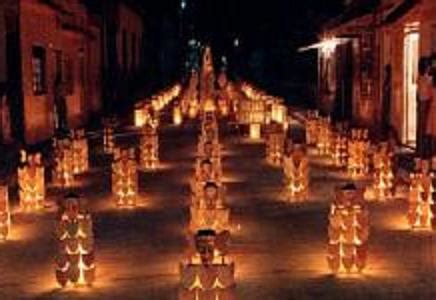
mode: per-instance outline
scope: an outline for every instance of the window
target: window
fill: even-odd
[[[37,46],[32,47],[32,74],[33,92],[37,95],[44,94],[46,91],[46,51],[43,47]]]
[[[132,68],[133,70],[136,69],[137,62],[136,61],[137,51],[136,42],[136,37],[135,33],[132,33],[131,40],[131,45],[132,63]]]

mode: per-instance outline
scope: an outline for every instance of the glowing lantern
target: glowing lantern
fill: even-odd
[[[409,193],[409,202],[408,221],[412,229],[436,229],[436,218],[433,217],[436,215],[436,202],[434,177],[434,173],[430,172],[429,163],[428,161],[424,161],[418,160],[417,171],[410,175],[411,183]]]
[[[370,143],[368,137],[368,131],[363,129],[352,129],[351,134],[351,138],[348,142],[348,172],[351,177],[355,179],[363,178],[368,175],[369,169],[369,153]]]
[[[222,171],[220,166],[216,165],[213,160],[209,159],[203,159],[199,158],[197,161],[195,170],[194,177],[191,183],[191,189],[194,197],[198,197],[203,191],[204,185],[208,182],[216,182],[220,187],[221,183]]]
[[[117,206],[122,207],[132,207],[136,206],[137,195],[138,191],[138,182],[137,167],[135,157],[134,149],[125,149],[121,150],[117,149],[114,153],[114,160],[112,164],[112,191],[115,196],[116,194],[116,202]]]
[[[392,165],[392,159],[393,155],[392,151],[390,151],[387,143],[382,143],[377,151],[374,155],[373,161],[374,163],[374,176],[373,191],[374,189],[376,199],[381,200],[385,200],[393,197],[394,175]]]
[[[183,118],[180,106],[178,105],[174,105],[173,110],[173,124],[177,126],[180,126],[182,124],[183,120]]]
[[[140,143],[140,166],[145,170],[154,170],[157,168],[159,160],[159,143],[157,129],[153,126],[147,123],[143,128]]]
[[[82,174],[88,171],[89,167],[89,151],[88,142],[86,138],[84,130],[77,130],[72,132],[72,140],[73,162],[73,171],[74,175]]]
[[[309,180],[309,168],[307,155],[306,150],[304,146],[300,144],[294,144],[288,151],[287,155],[283,159],[283,169],[285,177],[285,195],[287,200],[292,202],[295,201],[302,201],[306,200],[308,196]]]
[[[11,224],[10,215],[9,204],[8,191],[8,187],[6,186],[0,186],[0,241],[4,241],[7,239],[10,229],[10,222]]]
[[[330,118],[326,117],[327,118],[319,118],[318,123],[318,131],[317,144],[318,154],[321,155],[327,156],[331,155],[332,143],[332,130],[330,122]]]
[[[219,299],[226,300],[234,300],[232,290],[235,285],[235,270],[234,263],[227,257],[228,252],[230,236],[228,232],[217,233],[213,230],[201,230],[196,233],[191,242],[188,255],[188,259],[180,264],[180,275],[181,289],[179,299],[188,300],[198,300],[196,299],[213,300]]]
[[[266,146],[266,159],[268,163],[274,166],[278,167],[282,165],[282,161],[284,153],[285,135],[282,128],[279,124],[273,123],[269,125],[269,131],[267,135]]]
[[[103,133],[103,143],[104,153],[109,154],[113,154],[115,146],[115,144],[114,129],[110,126],[106,127],[105,126]]]
[[[219,232],[226,230],[229,230],[230,224],[230,210],[224,206],[224,190],[222,186],[220,188],[215,182],[208,182],[203,185],[203,190],[200,196],[195,198],[190,208],[191,217],[190,228],[192,232],[203,229],[212,229]]]
[[[332,133],[332,149],[331,153],[333,161],[334,166],[338,167],[339,168],[344,168],[347,166],[348,156],[348,140],[347,135],[341,132],[335,132],[337,131],[333,132]]]
[[[305,127],[306,131],[306,143],[309,145],[313,146],[317,145],[319,136],[318,125],[319,116],[317,111],[309,111],[307,114]]]
[[[287,110],[286,106],[282,104],[277,101],[274,101],[276,102],[272,104],[271,111],[271,119],[272,121],[280,124],[284,124],[286,122],[287,114]],[[283,100],[279,101],[282,102]]]
[[[249,135],[250,139],[254,140],[258,140],[261,139],[261,124],[250,124],[249,131]]]
[[[74,181],[74,173],[73,175],[74,168],[73,153],[72,144],[69,138],[63,139],[58,139],[54,138],[53,141],[54,155],[55,165],[53,169],[52,177],[55,184],[65,188],[71,187]]]
[[[134,125],[137,127],[142,127],[147,121],[144,105],[142,104],[135,106],[134,115]]]
[[[56,260],[56,277],[57,281],[61,287],[65,287],[69,284],[76,286],[91,286],[95,279],[94,248],[94,241],[92,219],[90,213],[86,211],[82,202],[76,194],[69,194],[64,200],[60,213],[59,224],[57,230],[57,236],[59,243],[58,247],[59,251]]]
[[[21,150],[20,166],[18,169],[18,180],[19,190],[20,206],[23,211],[32,211],[40,209],[44,207],[45,191],[45,184],[44,167],[41,160],[41,154],[27,155],[26,151]]]
[[[365,268],[367,259],[367,243],[369,236],[369,214],[363,199],[363,192],[359,190],[351,183],[336,191],[336,197],[330,208],[328,234],[329,239],[327,261],[332,272],[336,273],[347,272],[345,273],[360,272]]]

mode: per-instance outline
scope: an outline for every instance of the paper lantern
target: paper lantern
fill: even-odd
[[[363,192],[357,189],[353,184],[349,184],[340,189],[337,189],[335,199],[330,208],[328,232],[327,260],[330,270],[334,273],[349,273],[362,272],[366,266],[367,256],[367,244],[369,236],[369,214],[363,199]]]
[[[319,116],[317,111],[308,111],[306,118],[305,128],[306,130],[306,141],[307,145],[313,146],[317,145],[318,141],[319,134],[318,127]]]
[[[137,127],[142,127],[147,121],[147,115],[145,111],[144,105],[142,103],[136,106],[135,105],[134,116],[134,125]]]
[[[285,139],[285,134],[281,126],[277,123],[273,123],[268,126],[268,130],[266,138],[266,158],[267,162],[273,166],[279,167],[282,166],[282,162],[284,153]]]
[[[394,174],[392,166],[393,164],[392,159],[394,154],[390,150],[387,143],[381,143],[378,149],[374,154],[373,161],[374,168],[373,189],[375,198],[382,201],[394,197]]]
[[[138,183],[137,167],[135,157],[134,149],[116,149],[114,153],[114,159],[112,163],[112,191],[116,198],[116,205],[119,207],[133,207],[137,205]]]
[[[64,200],[60,211],[57,230],[58,248],[58,253],[56,259],[56,278],[59,285],[63,287],[70,285],[77,287],[82,286],[91,286],[95,280],[94,247],[94,240],[92,220],[91,214],[86,211],[82,202],[76,194],[68,194]]]
[[[180,126],[182,124],[183,120],[183,118],[180,106],[178,105],[174,105],[173,110],[173,124],[177,126]]]
[[[300,144],[294,144],[290,149],[283,159],[283,168],[285,179],[285,197],[287,200],[292,202],[297,201],[302,201],[306,200],[308,196],[309,182],[309,166],[308,159],[306,151],[305,146]]]
[[[21,155],[20,162],[18,169],[18,180],[19,190],[20,206],[23,211],[33,211],[41,209],[44,207],[45,191],[45,177],[44,170],[45,170],[40,153],[32,154],[28,155],[25,150],[21,150],[20,155]]]
[[[89,150],[88,143],[87,139],[85,135],[85,131],[83,130],[76,130],[72,131],[72,141],[73,163],[73,174],[76,175],[83,174],[89,170]]]
[[[0,241],[5,241],[7,238],[9,234],[11,223],[9,206],[8,187],[6,186],[0,186]]]
[[[282,100],[279,101],[277,100],[272,104],[271,109],[271,119],[272,121],[280,124],[284,124],[286,122],[287,116],[287,108],[284,104],[280,103],[284,101]]]
[[[74,162],[73,158],[74,156],[73,152],[72,143],[69,138],[59,139],[55,138],[53,139],[54,159],[55,163],[52,172],[52,177],[54,184],[66,188],[71,187],[74,181]]]
[[[145,170],[154,170],[157,168],[159,161],[159,139],[157,131],[158,129],[148,124],[146,124],[142,130],[142,134],[140,140],[140,167]]]
[[[351,133],[351,137],[348,141],[348,172],[352,179],[359,179],[364,178],[368,175],[369,171],[369,156],[370,142],[368,138],[368,131],[365,129],[352,129]]]
[[[224,206],[224,190],[223,185],[219,187],[217,183],[212,182],[208,182],[203,185],[203,189],[202,193],[194,198],[190,210],[190,230],[193,232],[203,229],[212,229],[218,232],[230,229],[230,210]]]
[[[329,117],[323,118],[319,117],[318,122],[318,126],[317,130],[318,130],[317,142],[316,147],[317,145],[318,154],[324,156],[331,156],[332,144],[333,144],[332,137],[332,129],[330,119]]]
[[[203,299],[208,300],[213,300],[218,299],[229,300],[234,299],[232,291],[235,285],[235,270],[234,263],[227,257],[229,240],[230,238],[228,232],[217,233],[212,230],[200,230],[192,237],[188,259],[180,264],[180,280],[181,284],[180,295],[180,299],[187,300]]]
[[[435,176],[433,172],[430,171],[430,165],[429,161],[423,160],[417,160],[416,171],[410,175],[409,204],[408,218],[409,224],[412,229],[436,229],[436,207],[435,184],[434,180]]]
[[[332,131],[332,149],[331,153],[333,162],[333,165],[338,168],[345,168],[347,167],[348,155],[348,138],[346,133],[338,131],[334,131],[333,133]]]

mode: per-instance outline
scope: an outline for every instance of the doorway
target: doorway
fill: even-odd
[[[416,145],[417,126],[417,84],[418,72],[419,50],[420,35],[419,34],[419,23],[409,25],[405,28],[403,68],[404,68],[403,75],[404,88],[403,95],[403,119],[402,138],[402,142],[407,145],[414,146]]]

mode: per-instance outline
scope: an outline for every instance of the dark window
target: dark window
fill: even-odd
[[[33,90],[34,94],[38,95],[46,93],[46,51],[43,47],[37,46],[32,47],[32,76]]]
[[[126,70],[128,66],[128,62],[127,45],[127,31],[124,29],[123,28],[122,35],[122,61],[123,69]]]
[[[132,33],[131,40],[131,44],[132,62],[132,68],[133,70],[136,69],[137,62],[136,61],[137,53],[137,49],[136,42],[137,44],[136,38],[136,34],[134,33]]]

